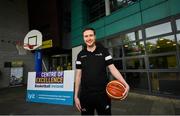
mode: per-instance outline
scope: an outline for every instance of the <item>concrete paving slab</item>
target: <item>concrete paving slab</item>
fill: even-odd
[[[69,106],[53,104],[39,103],[26,102],[25,97],[26,99],[26,87],[18,87],[16,88],[12,88],[0,89],[0,114],[3,115],[73,115],[80,115],[80,114],[75,107],[76,106]],[[175,99],[160,97],[141,94],[133,93],[135,92],[130,92],[128,96],[125,100],[121,101],[117,100],[112,100],[112,114],[115,115],[175,115],[180,114],[180,101],[179,99]]]

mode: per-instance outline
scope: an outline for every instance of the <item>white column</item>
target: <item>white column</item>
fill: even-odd
[[[109,0],[105,0],[105,11],[107,17],[110,13],[110,4]]]

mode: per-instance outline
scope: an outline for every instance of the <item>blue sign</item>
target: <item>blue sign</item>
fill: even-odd
[[[60,104],[69,105],[73,105],[73,101],[74,85],[74,71],[72,70],[66,70],[68,71],[58,72],[29,72],[28,75],[27,94],[26,98],[28,102],[39,102],[43,103]]]

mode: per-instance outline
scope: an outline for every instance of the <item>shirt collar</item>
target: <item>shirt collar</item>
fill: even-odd
[[[96,44],[96,48],[92,53],[97,51],[98,50],[102,48],[104,48],[104,46],[100,43],[94,43]],[[83,45],[83,49],[85,52],[90,52],[88,51],[87,50],[86,44],[84,47]]]

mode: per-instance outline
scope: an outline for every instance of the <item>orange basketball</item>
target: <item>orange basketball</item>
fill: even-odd
[[[116,80],[112,80],[114,81],[111,81],[107,84],[106,89],[107,94],[110,98],[119,100],[123,100],[125,97],[126,99],[127,93],[123,95],[124,91],[125,93],[125,88],[126,88],[124,84],[121,82]]]

